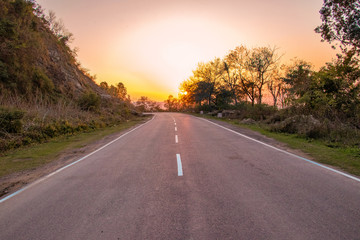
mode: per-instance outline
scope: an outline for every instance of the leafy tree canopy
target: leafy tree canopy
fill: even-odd
[[[330,43],[337,41],[341,43],[341,49],[346,52],[348,47],[360,54],[360,4],[359,0],[324,0],[323,6],[320,11],[322,22],[323,23],[314,30],[322,35],[323,41],[326,41]]]

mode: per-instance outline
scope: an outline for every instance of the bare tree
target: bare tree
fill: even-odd
[[[250,52],[245,46],[239,46],[232,50],[230,52],[226,58],[231,62],[240,80],[240,87],[242,90],[250,100],[252,104],[253,106],[254,104],[257,96],[256,81],[256,77],[254,73],[255,72],[249,71],[249,64],[249,60],[248,60]]]
[[[62,20],[63,19],[57,19],[55,12],[50,10],[48,15],[45,19],[47,20],[49,27],[49,28],[59,40],[65,43],[65,44],[72,41],[73,39],[73,34],[67,30]]]
[[[278,100],[282,92],[283,87],[284,83],[283,84],[281,73],[276,69],[273,73],[272,78],[268,81],[267,86],[269,91],[273,98],[273,106],[276,107],[278,102]]]
[[[258,93],[258,104],[261,104],[263,95],[262,91],[264,86],[271,78],[272,72],[278,67],[277,64],[280,59],[276,54],[276,48],[264,47],[260,47],[251,50],[247,55],[246,64],[247,69],[250,73],[255,75],[255,85],[257,89]]]
[[[285,83],[280,90],[279,99],[281,104],[281,108],[283,108],[287,106],[288,104],[288,91]]]

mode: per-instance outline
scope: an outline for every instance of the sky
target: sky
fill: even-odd
[[[96,75],[98,83],[105,81],[114,85],[123,81],[133,101],[144,95],[155,101],[163,101],[171,94],[177,97],[180,83],[190,77],[198,62],[206,62],[218,57],[222,58],[232,49],[243,44],[249,48],[266,46],[278,48],[277,53],[282,56],[282,62],[286,63],[295,58],[301,59],[311,62],[317,69],[334,58],[335,53],[328,43],[323,43],[319,34],[314,33],[314,29],[321,24],[319,11],[322,5],[322,0],[172,0],[37,0],[46,13],[50,10],[54,11],[57,17],[62,20],[69,31],[74,34],[75,39],[70,46],[79,48],[78,58],[83,67],[90,70],[91,75]]]

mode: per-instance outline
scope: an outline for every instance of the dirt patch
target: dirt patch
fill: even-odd
[[[107,136],[99,140],[93,142],[83,147],[76,149],[71,149],[61,152],[54,160],[49,163],[39,167],[24,171],[18,172],[1,177],[0,178],[0,197],[16,191],[29,184],[55,171],[60,168],[69,164],[90,153],[111,141],[115,139],[121,135],[126,131],[130,130],[139,125],[136,125],[129,129],[118,132]],[[15,161],[22,161],[25,159],[15,159]]]

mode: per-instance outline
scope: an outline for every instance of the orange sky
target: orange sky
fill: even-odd
[[[72,45],[79,48],[78,58],[84,67],[90,69],[91,74],[97,74],[97,82],[106,81],[111,84],[123,82],[134,101],[144,94],[154,100],[163,101],[170,94],[177,96],[179,83],[189,77],[199,61],[208,61],[216,57],[223,57],[231,49],[244,43],[248,48],[262,46],[278,46],[278,54],[284,54],[282,61],[286,62],[295,57],[309,61],[318,67],[331,60],[335,55],[329,44],[320,42],[321,37],[312,30],[321,23],[319,12],[322,5],[323,0],[216,0],[101,0],[39,0],[37,1],[45,10],[53,10],[75,37]]]

